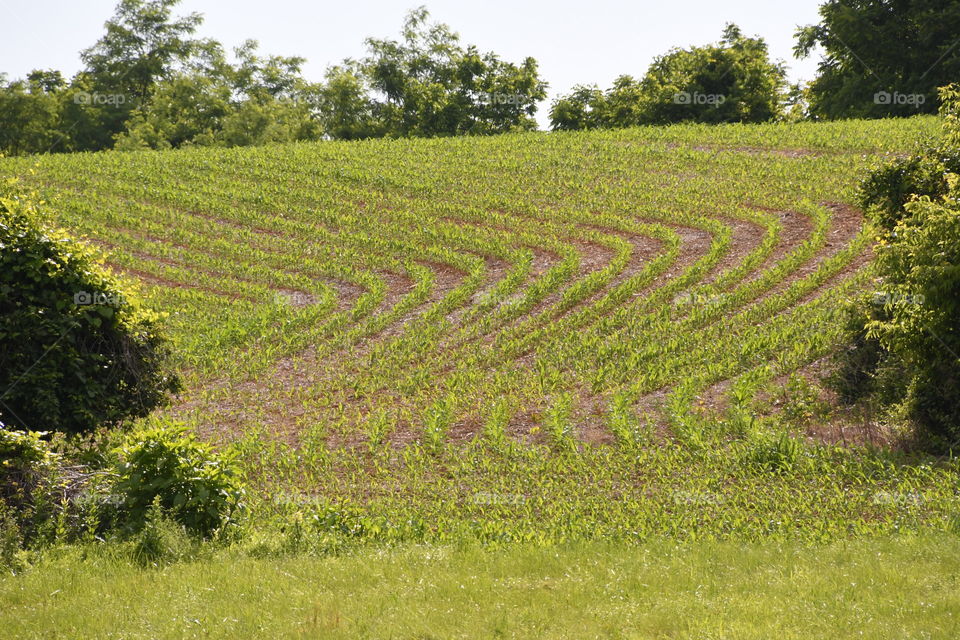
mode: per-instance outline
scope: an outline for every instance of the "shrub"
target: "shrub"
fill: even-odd
[[[179,389],[178,379],[165,372],[164,364],[168,354],[167,344],[157,331],[158,316],[142,307],[131,289],[105,269],[95,251],[45,222],[41,202],[35,194],[21,192],[14,181],[0,182],[0,400],[0,419],[30,430],[59,430],[70,433],[87,432],[102,424],[116,424],[129,417],[143,416],[164,400],[166,393]]]
[[[176,562],[185,559],[195,550],[195,541],[190,538],[182,525],[170,518],[161,506],[161,501],[158,496],[151,504],[147,511],[144,525],[134,538],[133,551],[134,559],[141,564],[157,566]]]
[[[114,488],[122,502],[121,512],[125,528],[134,532],[142,530],[149,510],[156,500],[165,513],[193,534],[207,536],[236,523],[236,516],[243,507],[242,498],[244,493],[237,469],[230,457],[216,455],[210,446],[200,442],[182,426],[161,426],[133,435],[122,449],[117,481]]]
[[[956,331],[960,324],[960,191],[954,190],[952,196],[939,203],[925,197],[905,205],[908,214],[894,229],[888,241],[881,245],[878,256],[878,268],[883,275],[885,312],[869,320],[866,325],[867,335],[878,340],[886,355],[903,373],[897,380],[902,404],[908,416],[944,446],[952,446],[960,440],[960,336]]]
[[[870,211],[872,220],[885,230],[891,231],[906,214],[906,206],[915,196],[927,196],[931,198],[942,198],[948,194],[947,174],[960,172],[960,148],[951,148],[941,145],[930,145],[906,158],[897,158],[876,169],[861,183],[859,195],[860,204],[866,210]]]
[[[63,451],[65,443],[51,444],[44,439],[45,433],[19,431],[7,429],[0,422],[0,501],[6,504],[16,526],[20,542],[27,548],[85,536],[90,537],[103,533],[115,519],[110,509],[109,489],[109,473],[100,468],[80,463],[74,451]]]
[[[50,521],[60,506],[55,494],[59,483],[56,457],[42,438],[43,433],[8,430],[0,422],[0,501],[10,510],[19,534],[30,539]]]
[[[875,169],[862,182],[858,195],[861,206],[870,213],[871,219],[886,231],[891,231],[906,214],[906,204],[917,197],[927,196],[934,200],[946,197],[949,190],[947,175],[960,173],[960,90],[960,83],[940,88],[940,95],[942,100],[941,113],[944,123],[942,140],[923,145],[920,150],[905,158],[896,158]]]
[[[6,429],[0,422],[0,459],[3,467],[0,472],[5,472],[11,468],[24,469],[47,462],[53,455],[42,438],[45,434],[41,432],[25,432]]]
[[[873,305],[864,297],[851,302],[846,310],[844,331],[845,339],[842,345],[833,355],[834,367],[827,380],[828,386],[836,392],[840,401],[845,404],[854,404],[877,393],[883,386],[880,382],[880,367],[884,360],[884,350],[876,336],[869,335],[865,325],[884,310]]]
[[[858,401],[868,398],[911,421],[919,428],[918,435],[940,448],[950,448],[960,442],[960,325],[960,175],[960,138],[960,85],[942,88],[945,134],[940,144],[927,154],[896,161],[871,175],[863,185],[862,197],[877,222],[886,229],[877,249],[877,271],[883,289],[856,301],[848,318],[848,341],[838,358],[839,366],[832,383],[844,401]],[[912,191],[906,203],[905,194]]]
[[[21,563],[20,553],[22,542],[19,525],[12,509],[0,497],[0,570],[5,569],[17,570],[21,568]]]

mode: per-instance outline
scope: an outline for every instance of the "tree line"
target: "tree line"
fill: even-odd
[[[65,151],[163,149],[194,145],[238,146],[304,140],[483,135],[536,129],[535,114],[548,89],[532,56],[516,64],[462,42],[448,25],[431,22],[426,8],[415,9],[406,16],[399,39],[366,39],[366,56],[329,67],[322,81],[312,82],[303,76],[304,58],[260,54],[256,40],[245,41],[228,56],[221,42],[195,37],[202,15],[174,16],[177,0],[121,0],[101,39],[80,54],[84,68],[68,80],[57,70],[33,70],[26,78],[11,80],[0,74],[0,153],[11,155]],[[821,23],[797,29],[795,55],[804,58],[818,49],[823,53],[816,78],[806,86],[787,84],[785,63],[771,60],[764,39],[745,36],[735,24],[727,25],[718,43],[674,49],[655,59],[641,79],[621,74],[608,89],[580,84],[551,104],[550,121],[553,130],[608,128],[690,121],[707,123],[904,116],[937,111],[936,89],[960,76],[960,1],[829,0],[820,7]]]

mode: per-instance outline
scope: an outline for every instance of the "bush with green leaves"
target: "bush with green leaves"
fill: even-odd
[[[8,506],[4,500],[0,497],[0,570],[10,569],[15,572],[22,567],[22,561],[20,557],[21,548],[23,543],[19,525],[14,509]]]
[[[915,196],[942,197],[948,193],[947,174],[960,172],[960,148],[950,149],[932,145],[907,157],[897,158],[875,170],[865,179],[860,188],[860,203],[871,212],[871,219],[888,232],[893,229],[906,212],[906,206]]]
[[[159,315],[143,307],[131,286],[107,271],[98,252],[48,223],[43,203],[35,193],[24,192],[13,179],[0,183],[0,416],[6,424],[23,429],[80,433],[147,414],[180,386],[176,377],[167,371],[168,343],[158,331]]]
[[[920,426],[919,436],[940,448],[954,448],[960,441],[960,256],[960,129],[957,118],[960,107],[960,86],[954,85],[942,89],[945,136],[932,153],[918,155],[906,160],[898,160],[872,174],[863,185],[864,202],[883,233],[877,248],[877,271],[880,289],[858,300],[848,318],[849,342],[840,355],[834,385],[844,400],[857,401],[867,398]]]
[[[4,528],[15,528],[17,536],[21,543],[30,543],[48,534],[54,525],[53,521],[65,509],[64,486],[59,456],[55,454],[41,432],[31,432],[8,429],[0,422],[0,502],[8,511]]]
[[[906,213],[906,205],[916,197],[925,196],[936,199],[945,197],[950,189],[946,178],[950,174],[960,174],[960,97],[960,84],[953,84],[940,88],[939,93],[942,105],[940,112],[944,120],[943,135],[940,140],[926,143],[916,152],[908,156],[895,158],[872,171],[861,183],[858,195],[861,206],[868,211],[872,220],[886,231],[891,231]]]
[[[160,566],[183,560],[195,552],[198,546],[198,541],[190,536],[182,525],[171,518],[162,506],[162,502],[158,496],[150,506],[146,514],[145,522],[141,530],[134,536],[132,553],[135,560],[142,565]]]
[[[54,481],[56,457],[42,438],[45,434],[38,432],[29,432],[7,429],[0,421],[0,499],[19,514],[22,523],[32,519],[39,502],[47,502],[40,497]]]
[[[237,523],[238,514],[243,510],[244,488],[233,460],[229,455],[217,454],[210,445],[200,442],[186,428],[176,425],[162,425],[131,435],[119,453],[121,458],[114,490],[121,503],[122,524],[128,531],[141,531],[148,519],[148,514],[155,502],[171,518],[195,535],[209,536]]]
[[[905,413],[946,448],[960,444],[960,193],[957,176],[951,176],[952,190],[943,200],[936,201],[926,196],[905,205],[908,215],[901,220],[878,250],[878,268],[883,278],[884,310],[866,324],[867,335],[878,340],[886,355],[903,372],[896,379]]]

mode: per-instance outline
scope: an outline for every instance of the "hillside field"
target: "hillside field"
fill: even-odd
[[[670,576],[670,552],[652,564],[644,549],[689,544],[691,575],[708,575],[736,544],[753,545],[706,597],[727,613],[714,618],[692,605],[639,618],[597,604],[583,637],[613,635],[617,621],[667,637],[764,637],[763,628],[819,634],[811,584],[840,590],[848,575],[890,588],[891,599],[866,598],[863,619],[836,609],[820,622],[844,634],[893,606],[874,637],[907,637],[932,619],[902,617],[922,588],[940,613],[931,636],[955,633],[956,602],[935,596],[955,579],[956,558],[911,565],[919,556],[945,559],[958,531],[958,463],[898,449],[896,434],[862,413],[839,408],[820,382],[840,333],[845,301],[879,287],[870,271],[874,235],[854,203],[858,179],[885,156],[910,152],[915,140],[938,131],[936,118],[767,125],[671,126],[579,133],[531,133],[482,138],[305,143],[254,148],[79,154],[0,159],[0,173],[39,191],[61,218],[56,222],[104,249],[108,266],[140,283],[141,294],[166,317],[185,391],[144,422],[177,420],[239,457],[249,486],[247,535],[226,561],[240,572],[297,572],[300,553],[321,573],[341,554],[333,571],[362,571],[363,559],[398,572],[396,554],[443,554],[461,546],[482,548],[440,576],[446,588],[492,571],[501,578],[474,585],[476,599],[517,580],[496,554],[513,554],[520,566],[541,567],[553,553],[566,554],[597,592],[615,569],[612,547],[639,576]],[[270,616],[263,629],[337,630],[383,637],[375,611],[392,605],[372,590],[356,596],[374,609],[352,609],[297,591],[297,614]],[[0,614],[35,615],[18,589],[52,590],[71,557],[53,557],[24,583],[0,580]],[[754,564],[765,561],[782,581],[779,596],[799,598],[793,627],[753,591],[737,601],[722,584],[749,591]],[[119,602],[137,592],[113,563],[81,570],[64,598],[77,607],[83,592],[114,581]],[[512,617],[507,607],[503,632],[562,637],[544,618]],[[202,558],[158,573],[214,585],[218,578],[185,576],[214,561]],[[674,579],[654,600],[699,594],[697,580]],[[437,637],[491,637],[495,627],[456,630],[437,618]],[[185,627],[158,614],[154,635],[186,636]],[[410,637],[434,637],[414,619],[395,626]],[[922,587],[889,569],[923,565]],[[232,604],[203,601],[213,616],[237,618]],[[47,619],[70,622],[67,604],[41,611]],[[870,565],[874,543],[889,551],[891,564]],[[672,625],[671,616],[701,615],[701,626]],[[770,549],[801,557],[799,569]],[[531,608],[543,595],[525,583]],[[728,627],[758,615],[758,627]],[[110,635],[72,620],[81,633]],[[420,581],[424,559],[409,561]]]

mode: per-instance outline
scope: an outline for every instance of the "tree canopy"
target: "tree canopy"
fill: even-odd
[[[461,43],[458,34],[445,24],[431,23],[424,7],[409,12],[399,40],[368,38],[366,57],[329,67],[323,82],[309,82],[303,75],[304,57],[259,54],[256,40],[246,40],[228,56],[219,42],[193,37],[202,22],[201,14],[173,15],[179,0],[121,0],[113,17],[105,24],[105,35],[80,54],[85,68],[67,83],[58,71],[36,70],[23,80],[7,81],[0,75],[0,152],[14,154],[107,149],[113,147],[125,150],[174,148],[186,145],[234,146],[327,138],[351,139],[384,136],[432,136],[489,134],[534,129],[537,103],[546,97],[546,83],[539,78],[537,63],[532,57],[515,64]]]
[[[655,59],[639,82],[629,75],[618,76],[611,88],[603,91],[595,86],[577,86],[570,94],[555,101],[551,109],[551,127],[557,130],[603,127],[609,128],[688,121],[712,123],[729,122],[760,122],[779,117],[783,111],[785,70],[782,64],[770,61],[764,39],[745,37],[736,25],[728,24],[719,43],[686,49],[675,49]]]
[[[810,114],[819,119],[904,116],[937,112],[937,89],[960,78],[960,3],[950,0],[827,0],[820,8],[821,23],[797,29],[795,55],[802,58],[811,55],[818,47],[823,53],[816,76],[808,89]]]

